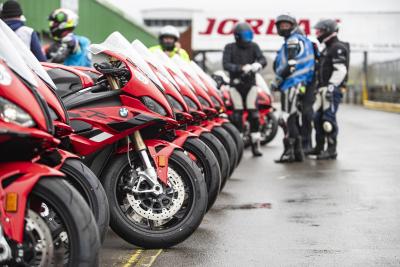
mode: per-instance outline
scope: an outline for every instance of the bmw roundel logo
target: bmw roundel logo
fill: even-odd
[[[126,117],[128,116],[128,112],[129,113],[127,108],[123,107],[121,109],[120,107],[119,114],[120,116],[125,118]]]

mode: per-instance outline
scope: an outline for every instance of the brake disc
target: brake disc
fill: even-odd
[[[49,228],[43,219],[35,212],[29,209],[25,218],[25,233],[28,240],[25,240],[32,244],[33,251],[32,255],[34,256],[29,261],[29,266],[49,266],[52,262],[54,250],[52,236]]]
[[[138,193],[127,194],[127,198],[128,202],[134,211],[138,216],[133,216],[133,219],[137,221],[144,219],[153,220],[155,225],[160,225],[164,223],[179,211],[184,201],[185,195],[185,190],[183,181],[179,174],[175,172],[172,168],[168,168],[168,178],[169,178],[167,186],[163,186],[163,193],[157,196],[151,193],[142,194]]]

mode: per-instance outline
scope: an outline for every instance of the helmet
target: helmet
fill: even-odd
[[[240,22],[236,24],[233,31],[236,42],[241,45],[245,45],[250,43],[253,40],[254,34],[252,27],[247,23],[245,22]]]
[[[1,9],[0,18],[3,19],[14,18],[22,16],[23,14],[20,4],[16,1],[12,0],[8,0],[3,4]]]
[[[49,21],[49,26],[51,34],[52,35],[54,39],[60,39],[66,35],[74,30],[78,23],[78,16],[72,11],[68,9],[61,8],[55,10],[50,14],[48,19]]]
[[[320,20],[314,27],[317,31],[317,37],[318,41],[322,43],[325,39],[333,34],[338,32],[338,26],[336,21],[331,19],[323,19],[325,20]]]
[[[297,21],[296,21],[295,17],[292,16],[288,14],[284,14],[279,16],[276,18],[275,24],[277,28],[277,31],[279,35],[286,38],[290,36],[297,28]],[[282,22],[287,22],[291,24],[291,27],[288,29],[281,29],[280,24]]]
[[[160,31],[159,36],[159,42],[163,49],[164,50],[168,51],[172,51],[175,47],[175,42],[179,40],[180,36],[180,34],[177,28],[171,25],[166,25],[168,26],[164,26]],[[175,40],[173,42],[167,41],[166,42],[165,37],[171,37]]]

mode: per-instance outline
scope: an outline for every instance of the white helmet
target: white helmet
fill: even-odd
[[[176,38],[177,41],[180,37],[180,34],[177,28],[171,25],[166,25],[168,26],[164,26],[160,31],[159,38],[161,38],[165,36],[170,36]]]

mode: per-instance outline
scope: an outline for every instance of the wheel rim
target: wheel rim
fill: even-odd
[[[179,168],[174,168],[170,162],[168,172],[168,176],[169,180],[167,186],[163,185],[163,193],[158,197],[151,193],[133,193],[131,188],[137,188],[144,190],[149,186],[146,181],[138,181],[137,172],[139,169],[134,170],[127,166],[121,173],[116,184],[115,191],[116,200],[122,214],[128,222],[128,223],[145,231],[164,231],[178,226],[185,220],[186,216],[192,208],[194,199],[193,196],[193,187],[189,179],[179,171]]]
[[[24,253],[24,257],[23,261],[26,266],[48,266],[51,264],[54,254],[53,239],[49,228],[39,214],[29,209],[25,218],[24,240],[24,244],[28,249],[28,253]]]
[[[273,126],[273,121],[266,116],[265,115],[265,119],[266,123],[261,126],[261,140],[265,140],[266,139],[272,134]]]

